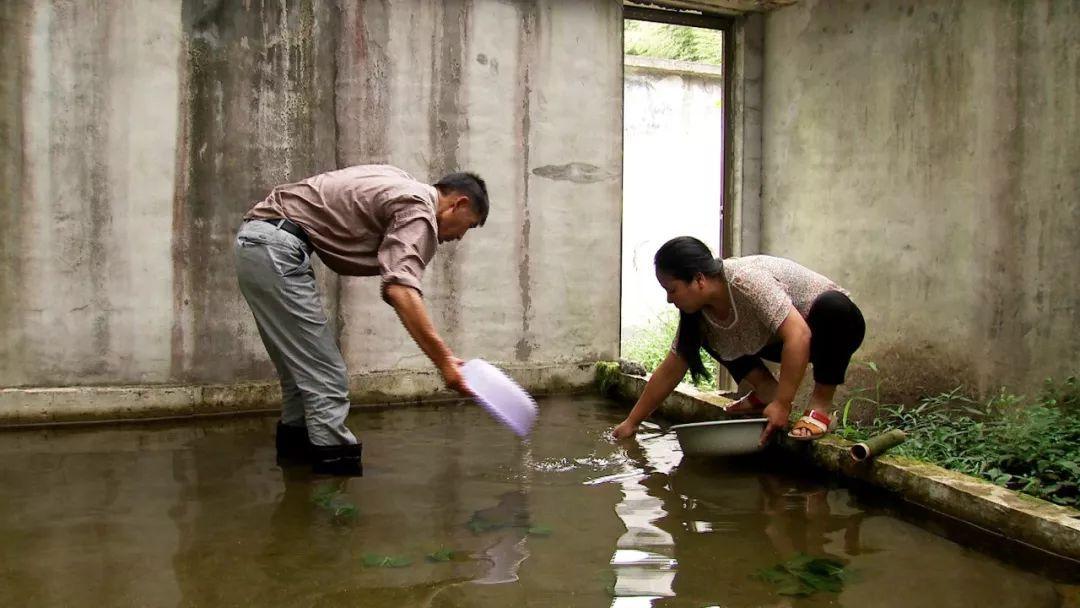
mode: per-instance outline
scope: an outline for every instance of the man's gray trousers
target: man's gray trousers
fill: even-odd
[[[358,443],[355,437],[344,423],[350,407],[346,367],[322,305],[312,268],[311,247],[299,238],[266,221],[246,221],[238,232],[235,245],[237,272],[240,289],[252,311],[261,337],[280,379],[282,391],[282,423],[292,426],[306,426],[312,444],[325,446]]]

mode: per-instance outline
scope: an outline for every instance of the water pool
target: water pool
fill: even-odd
[[[543,398],[539,425],[530,440],[523,444],[474,405],[456,404],[355,412],[349,422],[365,442],[365,476],[351,479],[315,478],[302,469],[281,469],[274,463],[273,418],[235,418],[122,426],[3,432],[0,438],[0,606],[829,606],[1057,606],[1076,599],[1076,588],[1018,568],[955,543],[895,515],[887,502],[801,475],[788,462],[683,462],[673,435],[646,431],[635,443],[611,444],[605,434],[624,414],[596,396]],[[818,591],[804,597],[780,595],[783,582],[762,580],[761,572],[799,554],[835,560],[845,568],[839,591]]]

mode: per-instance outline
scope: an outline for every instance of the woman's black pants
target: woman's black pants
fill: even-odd
[[[865,333],[865,323],[860,310],[847,296],[838,291],[827,291],[818,297],[812,304],[806,319],[811,332],[810,361],[813,367],[813,376],[816,383],[827,385],[838,385],[843,383],[852,356],[861,344]],[[755,368],[766,368],[762,359],[780,363],[783,346],[780,342],[768,345],[758,352],[729,361],[719,360],[725,366],[736,382],[740,382]]]

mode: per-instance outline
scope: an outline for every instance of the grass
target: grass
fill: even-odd
[[[678,310],[668,309],[658,315],[652,323],[628,337],[622,348],[623,358],[643,365],[649,373],[653,372],[666,357],[670,351],[677,330],[679,317]],[[717,362],[703,352],[703,361],[712,378],[693,382],[688,372],[683,381],[704,390],[717,389],[720,376],[727,373]]]
[[[880,380],[872,389],[857,391],[844,403],[836,434],[844,438],[858,441],[893,428],[904,430],[909,439],[891,452],[985,479],[999,485],[1065,506],[1080,507],[1080,380],[1072,376],[1061,383],[1047,380],[1042,391],[1032,399],[1002,391],[988,399],[974,400],[959,387],[949,392],[928,396],[911,406],[880,402]],[[853,421],[852,411],[867,407],[874,411],[873,419],[867,423]],[[876,372],[876,366],[865,364]]]
[[[723,56],[722,32],[710,29],[630,20],[626,22],[624,42],[626,55],[637,55],[721,65]]]

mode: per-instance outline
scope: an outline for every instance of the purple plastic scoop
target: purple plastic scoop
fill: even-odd
[[[532,397],[508,376],[496,367],[480,359],[471,359],[460,368],[466,383],[476,396],[476,400],[490,413],[521,437],[528,435],[537,417],[537,406]]]

